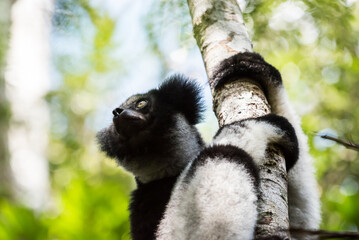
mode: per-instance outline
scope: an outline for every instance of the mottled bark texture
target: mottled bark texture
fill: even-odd
[[[209,79],[212,79],[216,69],[222,61],[240,52],[252,51],[252,45],[247,32],[239,6],[235,0],[187,0],[192,18],[194,35],[203,57],[207,73]],[[267,151],[267,157],[263,165],[260,166],[260,177],[261,181],[260,186],[259,209],[259,218],[256,229],[256,238],[262,238],[279,235],[281,239],[289,239],[289,233],[277,231],[280,229],[289,229],[287,197],[287,177],[284,159],[280,151],[272,146]],[[240,78],[235,81],[231,81],[216,89],[211,85],[213,97],[213,107],[220,126],[234,122],[239,120],[261,116],[270,113],[270,107],[262,90],[256,82],[256,79]]]

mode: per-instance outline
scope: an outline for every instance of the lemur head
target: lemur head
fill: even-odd
[[[133,95],[118,107],[113,110],[113,123],[107,128],[99,132],[97,136],[102,151],[112,158],[116,158],[120,165],[133,173],[142,181],[148,181],[163,177],[177,174],[183,169],[186,164],[196,156],[203,147],[203,142],[197,130],[194,125],[200,122],[204,108],[202,96],[202,89],[196,82],[187,78],[182,75],[173,75],[166,80],[158,89],[153,89],[146,93]]]

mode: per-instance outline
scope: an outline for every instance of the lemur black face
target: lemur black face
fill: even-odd
[[[133,172],[135,167],[140,167],[139,163],[140,159],[146,159],[151,156],[165,156],[178,154],[172,149],[177,149],[177,145],[180,139],[187,143],[188,138],[184,132],[191,133],[196,130],[192,127],[199,122],[204,109],[202,101],[201,88],[197,83],[181,75],[174,75],[170,77],[156,89],[153,89],[146,93],[134,95],[129,98],[123,103],[112,111],[113,115],[113,123],[108,127],[102,130],[97,134],[97,138],[102,150],[111,158],[115,158],[129,170]],[[130,159],[134,161],[133,166],[128,166]]]
[[[151,97],[147,94],[144,95],[137,95],[133,96],[128,99],[119,107],[113,110],[113,121],[116,131],[123,140],[127,139],[132,137],[136,135],[149,125],[150,118],[150,114],[152,102]]]

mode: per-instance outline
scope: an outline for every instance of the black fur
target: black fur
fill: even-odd
[[[97,139],[102,150],[110,157],[120,159],[147,154],[150,152],[154,155],[160,154],[164,155],[168,154],[164,150],[171,150],[172,138],[168,133],[175,124],[174,114],[179,113],[183,114],[191,125],[199,123],[202,119],[205,108],[202,96],[202,89],[195,81],[178,74],[170,77],[157,89],[148,92],[144,94],[140,94],[132,96],[124,103],[120,107],[121,109],[126,108],[133,108],[134,101],[131,99],[148,99],[150,102],[149,107],[143,110],[143,113],[146,117],[148,122],[146,128],[133,134],[130,138],[121,138],[113,125],[108,128],[104,129],[97,134]]]
[[[281,150],[284,156],[286,163],[286,168],[288,172],[293,166],[294,166],[297,161],[299,157],[299,149],[298,140],[295,131],[293,127],[285,117],[279,116],[275,114],[269,114],[264,116],[256,118],[255,120],[260,121],[264,121],[270,123],[270,124],[279,128],[285,132],[285,135],[280,142],[276,143]]]
[[[175,75],[168,78],[158,89],[154,89],[144,94],[133,95],[113,111],[113,123],[107,128],[100,131],[97,135],[97,139],[101,148],[108,156],[117,160],[119,164],[133,171],[140,172],[148,166],[157,166],[153,169],[165,170],[169,161],[174,160],[173,166],[169,167],[169,171],[176,167],[176,161],[179,156],[186,159],[188,155],[188,163],[195,157],[195,146],[191,146],[193,152],[186,152],[186,146],[178,146],[179,143],[188,144],[179,140],[182,135],[175,131],[178,119],[185,121],[181,127],[185,126],[189,127],[189,133],[194,134],[191,143],[198,148],[198,152],[204,148],[204,143],[200,135],[193,125],[201,120],[204,107],[201,93],[202,89],[197,83],[181,75]],[[146,184],[137,179],[138,187],[132,194],[130,208],[131,235],[133,240],[148,240],[155,239],[155,233],[162,217],[179,173],[184,169],[178,169],[177,173],[171,172],[160,179],[151,179]],[[145,100],[147,104],[141,108],[136,104]],[[179,118],[177,114],[182,114],[185,118]],[[141,174],[135,177],[141,180]]]
[[[270,237],[265,237],[257,238],[254,240],[289,240],[288,238],[284,238],[279,236],[268,236]]]
[[[243,150],[234,146],[228,145],[214,145],[203,150],[200,154],[194,161],[191,166],[185,179],[186,182],[189,182],[192,178],[198,167],[199,167],[214,159],[214,158],[218,158],[224,161],[235,162],[238,164],[243,164],[246,168],[252,179],[256,187],[258,186],[259,182],[259,176],[257,167],[254,162],[252,158]]]
[[[159,223],[162,217],[171,194],[174,185],[177,179],[177,176],[173,177],[170,177],[157,180],[144,184],[138,181],[138,185],[137,190],[133,191],[130,205],[130,212],[131,234],[133,240],[154,240],[156,231]]]
[[[159,95],[162,99],[170,104],[178,111],[183,113],[186,117],[189,123],[193,125],[199,123],[202,119],[202,114],[205,110],[203,101],[202,96],[202,88],[199,84],[183,75],[177,74],[169,77],[158,89]]]
[[[262,86],[263,90],[266,95],[268,94],[268,89],[274,86],[282,85],[282,81],[281,76],[278,70],[271,65],[266,62],[258,53],[246,52],[242,52],[244,53],[239,53],[227,59],[223,60],[214,73],[212,78],[209,81],[212,89],[217,89],[221,87],[226,83],[232,81],[237,80],[240,78],[248,78],[256,81]]]
[[[112,158],[116,158],[121,163],[121,159],[128,158],[139,157],[145,155],[148,157],[151,155],[156,156],[166,156],[171,149],[172,144],[171,137],[168,133],[174,124],[173,114],[172,111],[164,106],[162,111],[167,111],[166,116],[161,116],[160,113],[155,113],[159,117],[153,120],[149,127],[144,131],[129,139],[121,139],[112,124],[109,128],[101,130],[97,135],[97,139],[100,145],[102,151]]]

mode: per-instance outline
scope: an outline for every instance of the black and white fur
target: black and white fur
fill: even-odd
[[[130,208],[131,237],[135,240],[155,239],[155,233],[178,177],[182,171],[200,152],[204,147],[204,143],[195,126],[201,119],[201,115],[204,109],[201,94],[201,87],[193,81],[181,75],[173,75],[157,89],[152,90],[144,94],[138,94],[131,97],[113,111],[113,123],[107,128],[98,133],[97,137],[101,148],[108,156],[117,160],[119,164],[136,176],[137,188],[132,194]]]
[[[265,152],[269,144],[275,144],[281,148],[287,164],[288,170],[294,166],[298,158],[298,143],[294,129],[286,119],[277,115],[272,114],[257,118],[244,120],[222,127],[217,133],[211,145],[201,152],[199,156],[191,163],[187,167],[180,177],[173,191],[172,196],[158,230],[157,235],[158,240],[170,239],[174,240],[187,239],[199,240],[224,239],[229,240],[246,239],[253,239],[257,218],[257,189],[259,180],[257,166],[265,159]]]
[[[210,81],[212,87],[218,89],[227,82],[242,78],[248,78],[257,81],[265,93],[274,114],[254,119],[250,119],[225,126],[219,130],[213,141],[212,146],[204,150],[194,162],[189,164],[178,180],[157,233],[158,240],[170,239],[174,240],[187,239],[253,239],[253,235],[257,218],[257,192],[256,188],[257,176],[255,168],[264,158],[265,150],[269,143],[275,143],[280,146],[285,157],[288,174],[288,183],[289,219],[291,228],[318,229],[320,221],[320,210],[319,197],[311,158],[308,152],[307,140],[300,126],[300,121],[290,104],[279,73],[276,69],[264,61],[260,55],[255,53],[240,53],[222,62],[214,76]],[[255,164],[247,164],[251,161]]]
[[[263,90],[271,107],[272,113],[285,117],[291,124],[294,128],[298,139],[299,149],[299,157],[298,161],[288,174],[288,192],[289,212],[290,228],[314,229],[318,228],[321,220],[320,211],[320,204],[318,188],[314,173],[315,172],[307,143],[307,138],[301,128],[300,119],[292,107],[282,82],[281,76],[278,70],[269,64],[257,53],[252,53],[246,52],[244,53],[239,53],[223,61],[214,76],[210,81],[212,87],[219,88],[227,82],[240,78],[247,78],[252,79],[258,82]]]

